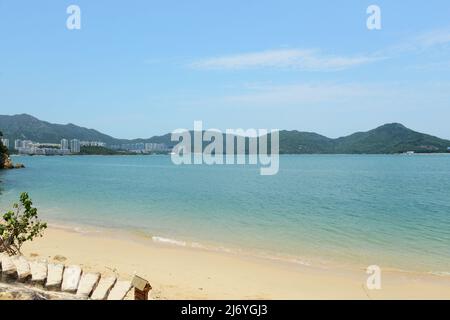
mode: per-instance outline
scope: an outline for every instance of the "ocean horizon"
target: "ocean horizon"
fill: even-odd
[[[39,210],[40,218],[56,225],[102,228],[128,232],[165,244],[249,254],[315,266],[348,265],[362,267],[375,264],[387,269],[450,275],[450,199],[450,155],[280,155],[280,172],[273,176],[260,176],[258,166],[246,165],[193,165],[175,166],[169,156],[117,156],[15,157],[15,162],[25,163],[26,169],[0,172],[0,208],[4,211],[12,207],[21,192],[28,192]]]

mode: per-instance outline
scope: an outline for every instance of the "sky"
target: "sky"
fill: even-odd
[[[179,128],[192,129],[194,120],[202,120],[205,128],[284,129],[316,132],[331,137],[339,137],[358,131],[365,131],[386,123],[399,122],[415,130],[450,139],[450,0],[410,1],[349,0],[335,1],[198,0],[186,1],[112,1],[98,0],[46,1],[0,0],[0,114],[27,113],[49,122],[74,124],[95,129],[118,138],[144,138],[169,132]],[[381,30],[367,29],[367,7],[377,5],[381,11]],[[67,7],[77,5],[81,11],[81,29],[67,29]]]

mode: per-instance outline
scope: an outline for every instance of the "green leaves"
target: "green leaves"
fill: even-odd
[[[24,242],[32,240],[37,237],[42,237],[43,231],[47,228],[47,224],[42,222],[38,218],[38,214],[37,209],[33,207],[33,203],[27,192],[20,195],[20,203],[13,204],[13,210],[4,213],[0,222],[0,252],[5,252],[11,255],[20,254],[20,250]]]

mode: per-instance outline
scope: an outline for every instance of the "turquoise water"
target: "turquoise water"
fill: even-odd
[[[28,167],[22,170],[4,171],[0,173],[0,209],[8,208],[22,190],[29,192],[44,219],[63,224],[73,224],[125,229],[147,235],[155,240],[173,239],[179,244],[253,253],[278,258],[282,257],[309,264],[340,263],[364,266],[376,264],[386,268],[430,272],[450,272],[450,155],[406,156],[391,156],[310,155],[306,156],[281,156],[279,173],[274,176],[260,176],[257,166],[174,166],[168,156],[144,156],[26,157],[14,158]]]

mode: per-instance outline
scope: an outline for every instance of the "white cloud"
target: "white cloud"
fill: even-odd
[[[320,50],[310,49],[278,49],[255,52],[235,54],[206,58],[193,62],[189,66],[196,69],[215,70],[235,70],[265,68],[283,69],[287,69],[307,71],[339,71],[366,64],[372,63],[380,60],[389,59],[407,53],[412,53],[416,52],[444,46],[450,44],[450,28],[445,29],[439,29],[421,33],[395,45],[382,49],[375,53],[369,54],[342,56],[323,54]]]
[[[198,69],[219,70],[226,69],[233,70],[257,68],[270,68],[293,69],[309,71],[338,71],[373,62],[380,59],[380,57],[370,56],[354,56],[350,57],[327,55],[323,55],[317,50],[305,49],[280,49],[276,50],[270,50],[258,52],[230,55],[204,59],[194,62],[190,66]]]

